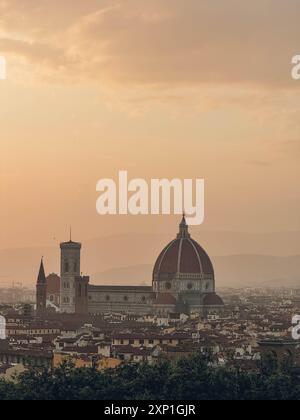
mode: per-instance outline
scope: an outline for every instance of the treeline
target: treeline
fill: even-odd
[[[299,374],[287,366],[280,366],[271,358],[266,358],[261,364],[259,370],[253,373],[230,368],[212,368],[207,359],[200,355],[195,355],[189,358],[179,360],[175,362],[165,361],[153,366],[145,365],[124,365],[113,371],[98,372],[94,369],[75,369],[71,364],[65,363],[61,367],[50,372],[46,370],[42,371],[31,370],[22,374],[15,383],[0,380],[0,400],[7,400],[199,400],[300,400],[300,385]]]

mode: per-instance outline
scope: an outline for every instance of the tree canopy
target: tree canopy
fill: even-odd
[[[211,366],[207,359],[198,354],[174,361],[165,360],[155,365],[139,364],[125,364],[114,370],[99,372],[94,369],[76,369],[71,363],[64,363],[58,368],[50,371],[46,369],[41,371],[32,369],[20,375],[17,381],[12,382],[0,381],[0,400],[7,400],[198,400],[300,400],[300,379],[298,373],[292,369],[277,365],[272,359],[267,358],[262,362],[259,370],[255,372],[246,372],[236,368],[220,367],[216,368]]]

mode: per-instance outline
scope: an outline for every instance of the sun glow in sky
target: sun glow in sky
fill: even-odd
[[[9,0],[0,2],[0,54],[7,58],[7,81],[0,81],[0,137],[1,141],[0,168],[0,248],[41,245],[51,245],[54,237],[65,239],[70,224],[76,227],[76,235],[81,239],[121,232],[158,232],[174,228],[174,219],[159,217],[99,217],[96,212],[96,183],[100,178],[117,177],[119,170],[127,170],[131,178],[204,178],[206,182],[206,220],[203,229],[258,232],[300,229],[299,169],[300,147],[300,83],[291,79],[291,57],[300,52],[299,1],[255,0],[251,2],[206,0],[136,0],[66,0]]]

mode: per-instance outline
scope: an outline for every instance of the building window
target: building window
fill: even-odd
[[[144,295],[142,298],[142,302],[145,303],[146,301],[146,297]]]
[[[77,262],[74,262],[74,273],[78,272],[77,271]]]
[[[170,290],[172,288],[172,284],[169,282],[168,281],[165,285],[166,290]]]
[[[68,273],[69,271],[69,263],[67,262],[65,262],[65,272]]]
[[[106,301],[110,301],[110,296],[106,296]]]
[[[124,296],[124,301],[127,302],[128,300],[128,296]]]
[[[193,284],[192,283],[188,283],[187,288],[189,289],[187,290],[192,290],[193,288]]]

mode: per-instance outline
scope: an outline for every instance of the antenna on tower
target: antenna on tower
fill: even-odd
[[[72,226],[70,226],[70,242],[72,242]]]

